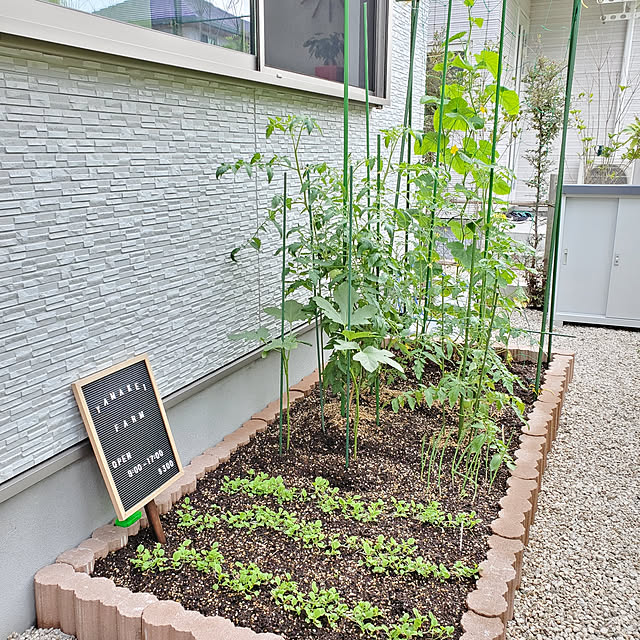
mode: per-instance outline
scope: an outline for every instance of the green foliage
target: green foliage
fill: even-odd
[[[295,221],[284,234],[279,222],[283,196],[275,196],[263,221],[231,258],[238,261],[242,248],[263,249],[262,239],[274,230],[284,241],[288,321],[319,318],[323,335],[327,336],[323,387],[339,396],[342,416],[354,426],[345,448],[357,459],[361,398],[392,376],[403,377],[410,366],[419,382],[391,400],[392,410],[425,410],[442,415],[444,428],[421,443],[420,474],[428,483],[443,476],[443,460],[451,460],[450,476],[461,492],[483,480],[492,482],[501,464],[508,462],[507,444],[496,424],[496,402],[519,413],[517,401],[497,397],[501,384],[512,397],[514,380],[494,350],[518,335],[510,320],[526,302],[521,292],[505,293],[528,263],[531,251],[510,237],[511,224],[504,215],[514,176],[496,153],[518,129],[521,107],[519,96],[498,78],[499,55],[491,45],[472,55],[472,42],[482,41],[476,31],[484,25],[471,0],[466,0],[469,17],[467,29],[449,38],[460,45],[448,53],[444,91],[432,77],[423,100],[431,121],[424,131],[397,127],[381,131],[383,147],[379,158],[350,159],[354,177],[353,197],[349,200],[341,170],[309,152],[310,163],[302,162],[302,150],[309,138],[322,134],[313,118],[293,115],[268,120],[267,138],[288,144],[289,153],[255,153],[251,159],[227,163],[218,169],[218,177],[266,172],[269,183],[276,172],[289,172],[288,205]],[[348,518],[378,518],[354,497],[349,505],[327,492],[316,492],[322,510],[341,510]],[[270,340],[267,333],[258,329],[251,335],[267,349],[280,350],[286,362],[296,344],[289,330],[287,339]],[[441,39],[429,54],[433,77],[445,67]],[[396,162],[398,148],[409,143],[424,162]],[[443,374],[437,383],[421,380],[427,361],[437,364]],[[446,428],[447,414],[456,410],[460,426],[453,436]],[[445,254],[454,262],[449,270],[439,263]],[[279,310],[268,306],[266,315],[279,316]],[[440,456],[439,452],[450,447],[452,455]]]
[[[292,501],[296,496],[298,490],[287,488],[282,477],[272,477],[263,472],[256,473],[253,469],[247,472],[248,478],[238,478],[231,480],[228,476],[224,476],[221,490],[230,495],[240,492],[257,497],[266,496],[273,496],[279,504]]]
[[[165,554],[165,550],[160,543],[157,543],[151,551],[145,548],[142,544],[138,545],[135,558],[130,559],[131,564],[137,569],[142,572],[151,571],[164,571],[168,569],[168,560]]]
[[[263,572],[255,563],[251,562],[244,564],[241,562],[235,562],[229,577],[225,582],[225,586],[230,590],[243,596],[244,600],[250,600],[258,594],[261,587],[271,581],[273,577],[272,573]]]

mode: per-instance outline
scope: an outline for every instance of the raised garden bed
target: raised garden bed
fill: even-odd
[[[36,596],[39,627],[57,626],[83,640],[97,638],[195,639],[200,638],[323,638],[327,640],[361,637],[393,638],[426,637],[501,638],[512,611],[513,597],[548,449],[554,437],[563,396],[572,372],[572,355],[556,355],[548,369],[539,399],[522,394],[532,405],[525,427],[509,417],[502,421],[515,461],[515,468],[502,467],[491,486],[481,482],[477,497],[459,495],[442,476],[440,490],[420,479],[420,437],[429,428],[429,411],[383,413],[380,426],[363,398],[358,459],[345,471],[339,407],[327,406],[327,434],[318,433],[313,375],[292,388],[292,450],[282,458],[277,455],[277,424],[268,429],[279,411],[274,402],[218,445],[192,461],[181,480],[157,499],[167,535],[166,557],[154,555],[154,543],[144,521],[126,529],[108,525],[36,575]],[[513,365],[526,380],[533,373],[525,364]],[[529,351],[514,351],[516,362],[531,358]],[[473,576],[477,564],[481,578]]]

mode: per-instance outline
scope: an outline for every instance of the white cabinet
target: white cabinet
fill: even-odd
[[[622,185],[566,185],[564,189],[563,208],[559,249],[555,323],[572,322],[640,327],[640,186]]]

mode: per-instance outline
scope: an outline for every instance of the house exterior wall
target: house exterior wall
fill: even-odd
[[[31,580],[35,571],[114,516],[94,461],[86,455],[23,491],[4,499],[3,490],[84,441],[86,436],[70,387],[72,381],[143,352],[148,354],[162,395],[175,397],[182,388],[240,359],[251,347],[228,339],[229,333],[269,323],[260,309],[278,299],[279,271],[275,235],[265,238],[262,254],[245,251],[234,265],[228,253],[251,235],[283,180],[279,175],[269,189],[256,176],[214,177],[218,164],[259,151],[266,154],[289,152],[281,140],[265,141],[264,132],[268,117],[295,113],[316,116],[325,135],[304,141],[302,162],[323,159],[341,167],[342,149],[342,100],[175,69],[0,34],[0,308],[2,312],[0,386],[0,555],[4,580],[0,593],[0,636],[34,621]],[[171,408],[169,418],[183,462],[219,440],[277,394],[277,365],[267,359],[254,380],[251,396],[242,395],[243,374],[237,374],[223,392],[205,391]],[[409,4],[393,2],[391,106],[371,110],[372,133],[402,122],[408,69]],[[365,150],[365,112],[363,104],[351,103],[350,148],[359,157]],[[418,35],[415,84],[424,87],[427,4],[423,3]],[[312,347],[298,355],[296,374],[299,378],[313,367]],[[416,90],[414,108],[419,113],[421,92]]]
[[[616,109],[616,88],[620,81],[627,21],[601,23],[601,6],[594,2],[582,7],[582,11],[574,77],[572,108],[580,108],[586,116],[587,108],[586,99],[578,97],[582,93],[593,93],[594,97],[588,117],[599,144],[606,144],[608,131],[604,125],[609,112]],[[527,63],[533,63],[539,52],[552,59],[566,63],[571,16],[571,3],[549,3],[543,0],[531,0],[531,27]],[[633,120],[634,115],[640,115],[640,21],[637,22],[632,45],[630,70],[625,99],[628,103],[626,114],[621,123],[622,129]],[[565,183],[575,183],[579,175],[581,144],[576,130],[571,121],[567,143]],[[533,191],[523,183],[532,173],[532,168],[521,155],[517,170],[519,180],[517,199],[525,202],[533,200]],[[520,149],[524,150],[533,146],[535,141],[533,134],[524,127]],[[558,138],[553,157],[556,167],[559,157],[560,139]],[[603,9],[609,13],[622,5],[611,5]],[[598,131],[597,123],[601,123]]]

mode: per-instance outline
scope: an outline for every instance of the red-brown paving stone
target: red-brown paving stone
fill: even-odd
[[[568,370],[568,380],[569,384],[572,380],[574,371],[575,353],[570,351],[564,352],[560,351],[554,355],[554,359],[558,359],[560,361],[569,365]]]
[[[213,455],[218,457],[221,464],[222,463],[227,462],[230,458],[231,452],[229,446],[225,442],[221,442],[203,452],[207,455]]]
[[[197,486],[197,478],[196,474],[193,470],[185,471],[184,475],[176,482],[175,491],[172,485],[172,498],[175,504],[183,497],[194,492]]]
[[[224,618],[215,616],[217,617],[206,617],[196,623],[191,631],[195,640],[231,640],[235,635],[235,626],[228,620]]]
[[[56,559],[56,563],[66,563],[73,567],[74,570],[89,574],[93,571],[94,565],[94,553],[90,549],[84,548],[74,548],[61,553]]]
[[[272,422],[278,416],[280,409],[280,402],[278,398],[270,403],[263,409],[259,412],[250,417],[253,419],[257,419],[262,420],[268,423]],[[304,396],[303,392],[295,391],[290,391],[289,396],[289,401],[292,406],[295,402],[295,401]],[[286,395],[284,395],[282,405],[284,410],[287,406],[287,400]]]
[[[109,632],[103,622],[103,600],[108,598],[115,588],[114,582],[106,578],[93,578],[75,590],[75,635],[78,640],[92,640],[106,638]]]
[[[131,592],[127,589],[117,586],[101,599],[100,619],[100,623],[102,630],[102,635],[99,640],[119,640],[117,633],[117,621],[118,617],[117,608],[118,604]]]
[[[37,625],[40,628],[58,628],[60,624],[58,601],[59,584],[66,577],[72,576],[75,572],[71,565],[62,563],[58,563],[41,568],[34,576],[34,584]]]
[[[253,439],[257,433],[257,429],[252,426],[254,424],[262,424],[266,428],[266,424],[262,421],[253,421],[249,420],[236,429],[235,433],[244,437],[248,438],[249,441]]]
[[[499,503],[502,509],[510,513],[518,514],[522,514],[522,521],[527,529],[531,525],[532,519],[532,512],[533,508],[530,500],[521,496],[512,494],[511,496],[507,494],[500,499]]]
[[[244,422],[241,428],[245,429],[254,434],[265,432],[267,430],[268,426],[264,421],[260,420],[253,420],[251,419],[245,422]]]
[[[241,429],[237,429],[237,430],[230,434],[224,437],[223,442],[227,443],[230,448],[232,453],[236,451],[237,449],[246,445],[250,442],[251,438],[250,434],[245,431],[244,433]]]
[[[159,513],[161,515],[168,513],[171,508],[174,504],[172,498],[172,489],[173,488],[169,487],[156,496],[154,499]]]
[[[524,544],[526,534],[526,530],[523,522],[518,516],[518,515],[501,510],[499,513],[499,517],[490,524],[492,532],[500,536],[519,540]]]
[[[525,434],[521,434],[519,437],[519,450],[526,451],[531,451],[535,453],[539,453],[542,457],[542,464],[541,468],[543,472],[546,469],[547,459],[546,438],[539,436],[533,436]]]
[[[557,376],[562,381],[565,392],[569,383],[570,362],[568,359],[564,360],[555,357],[547,370],[547,375]]]
[[[508,605],[507,620],[511,619],[513,612],[513,604],[517,580],[516,558],[514,554],[490,550],[487,555],[487,559],[479,565],[481,577],[484,577],[500,581],[504,580],[508,588],[506,599]]]
[[[194,631],[205,617],[198,612],[185,610],[176,615],[172,622],[172,626],[174,630],[172,640],[194,640]]]
[[[65,633],[69,635],[75,635],[76,631],[75,614],[75,598],[76,590],[89,583],[92,579],[88,574],[74,571],[73,574],[65,575],[59,584],[58,595],[58,607],[60,623],[59,628]]]
[[[543,436],[535,436],[527,434],[522,433],[519,437],[519,450],[539,452],[543,455],[545,441]]]
[[[518,448],[514,455],[516,466],[519,464],[525,464],[535,467],[540,475],[541,475],[544,468],[543,465],[543,455],[541,450],[524,449]]]
[[[549,429],[551,425],[552,415],[551,409],[544,406],[540,406],[533,410],[527,417],[527,422],[522,426],[521,430],[522,434],[541,437],[544,437],[546,442],[548,438]]]
[[[123,528],[129,538],[138,534],[141,528],[143,528],[146,526],[143,522],[142,517],[138,520],[130,525],[126,527],[119,527],[117,528]],[[144,514],[144,509],[143,512]]]
[[[488,538],[488,544],[490,551],[494,550],[502,553],[515,555],[516,562],[515,567],[517,573],[515,587],[519,589],[524,549],[524,545],[520,540],[504,538],[494,534]]]
[[[557,424],[561,405],[560,398],[556,392],[549,389],[542,389],[534,404],[534,409],[541,405],[547,405],[546,407],[547,411],[552,410],[552,426],[554,431]]]
[[[208,473],[216,469],[219,465],[219,459],[217,456],[202,454],[193,458],[185,470],[191,470],[196,476],[198,480],[204,477]]]
[[[531,496],[530,500],[533,506],[534,514],[537,508],[537,500],[539,492],[539,488],[537,481],[524,479],[510,475],[507,480],[507,486],[510,487],[520,486],[526,488],[531,492]]]
[[[158,601],[157,597],[149,593],[134,593],[128,592],[117,605],[117,634],[118,640],[142,640],[142,614],[145,608],[151,604]]]
[[[533,480],[539,483],[539,478],[540,476],[539,471],[535,463],[528,462],[523,460],[517,460],[515,468],[509,471],[511,475],[520,478]]]
[[[550,375],[545,381],[542,387],[542,392],[549,391],[556,396],[559,402],[563,402],[565,391],[564,376]]]
[[[126,529],[112,525],[105,525],[100,527],[93,532],[91,537],[94,538],[108,542],[110,552],[116,551],[126,546],[128,539]]]
[[[505,636],[505,626],[501,619],[496,617],[488,618],[477,614],[471,611],[467,611],[462,618],[462,627],[465,632],[462,636],[460,640],[503,640]]]
[[[470,610],[480,615],[487,617],[499,617],[505,623],[508,609],[508,604],[506,598],[508,591],[508,587],[506,583],[499,580],[490,579],[482,577],[477,581],[475,590],[470,592],[467,597],[467,605]]]
[[[313,390],[319,381],[319,374],[317,368],[314,372],[308,375],[303,378],[296,384],[291,387],[291,391],[300,391],[306,396],[310,395]]]
[[[172,623],[184,610],[180,604],[174,601],[158,601],[147,606],[142,613],[142,635],[145,640],[173,640],[174,636],[174,629]]]

